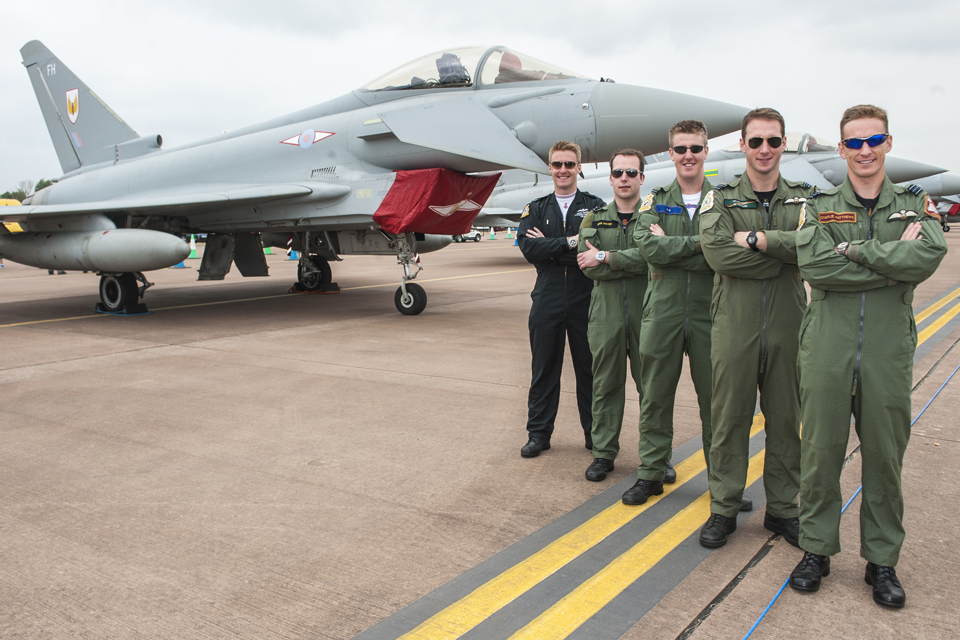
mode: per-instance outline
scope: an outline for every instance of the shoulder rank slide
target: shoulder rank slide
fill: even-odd
[[[915,196],[919,196],[924,191],[921,187],[915,184],[911,184],[907,186],[907,190]]]

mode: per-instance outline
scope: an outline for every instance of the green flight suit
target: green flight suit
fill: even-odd
[[[796,368],[799,328],[807,298],[796,262],[795,238],[802,204],[814,189],[809,185],[778,178],[777,188],[767,211],[757,198],[747,177],[717,187],[701,206],[701,243],[704,256],[716,273],[711,310],[713,325],[711,339],[712,385],[712,439],[708,472],[711,496],[711,512],[734,518],[741,507],[749,463],[749,434],[760,389],[760,408],[765,418],[766,444],[763,473],[768,515],[783,518],[797,517],[800,474],[799,398]],[[763,230],[767,239],[766,251],[757,251],[735,244],[734,232]]]
[[[807,202],[805,222],[796,239],[800,271],[811,286],[811,302],[803,318],[798,361],[803,429],[800,528],[800,547],[823,556],[840,552],[839,526],[842,503],[840,476],[850,430],[851,412],[861,444],[863,493],[860,512],[861,554],[867,561],[884,566],[896,566],[904,537],[901,475],[903,457],[910,435],[912,370],[917,334],[912,307],[915,286],[933,274],[947,251],[935,205],[917,187],[903,188],[885,178],[875,211],[867,211],[857,200],[849,180]],[[922,240],[899,241],[904,229],[915,221],[922,221]],[[845,257],[834,250],[840,242],[851,242]]]
[[[644,200],[634,239],[649,266],[649,283],[645,298],[640,338],[641,366],[641,389],[639,456],[641,461],[638,471],[639,479],[662,481],[672,452],[674,410],[676,391],[682,370],[684,352],[689,356],[691,375],[699,402],[704,454],[708,461],[711,442],[711,337],[710,308],[714,274],[701,252],[699,234],[701,217],[699,205],[691,220],[684,204],[679,182],[675,180],[669,187],[655,189]],[[700,196],[700,204],[713,187],[708,180],[704,179]],[[649,229],[655,223],[664,230],[665,236],[654,236]]]
[[[636,209],[627,225],[622,225],[615,202],[589,212],[581,223],[579,238],[579,252],[586,251],[588,239],[594,248],[608,252],[608,262],[582,269],[583,274],[595,281],[591,295],[587,333],[593,360],[592,438],[594,458],[615,459],[619,451],[619,436],[623,420],[625,400],[626,365],[629,356],[631,374],[640,393],[640,355],[639,342],[643,301],[647,286],[647,264],[632,240],[639,215]]]

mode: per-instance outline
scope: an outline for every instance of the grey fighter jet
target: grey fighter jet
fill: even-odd
[[[412,281],[420,269],[418,255],[449,243],[449,235],[467,232],[498,180],[500,169],[519,169],[545,175],[548,148],[561,137],[579,143],[587,162],[605,161],[619,147],[665,150],[663,131],[679,118],[699,118],[718,134],[737,130],[746,108],[698,97],[592,79],[504,47],[451,49],[417,59],[346,95],[263,123],[176,148],[165,149],[160,134],[139,135],[39,41],[29,42],[20,50],[65,175],[18,206],[0,213],[0,257],[46,269],[92,270],[100,274],[100,311],[136,311],[148,283],[142,272],[172,266],[188,256],[183,234],[208,233],[199,279],[222,279],[233,263],[244,276],[268,275],[262,246],[291,246],[300,253],[299,284],[305,291],[332,288],[330,262],[350,254],[395,254],[404,272],[394,300],[401,314],[419,314],[426,306],[426,292]]]

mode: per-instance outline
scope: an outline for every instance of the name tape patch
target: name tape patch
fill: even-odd
[[[818,219],[820,223],[857,223],[857,214],[854,212],[843,212],[825,211],[823,212],[819,212]]]

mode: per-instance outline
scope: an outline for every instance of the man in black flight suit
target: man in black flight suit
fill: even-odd
[[[593,282],[581,273],[577,263],[577,252],[580,223],[590,210],[606,205],[603,200],[576,188],[581,156],[579,145],[561,140],[552,146],[549,153],[550,169],[554,184],[554,193],[534,200],[523,210],[518,231],[518,245],[525,258],[537,268],[537,281],[531,296],[533,301],[529,318],[529,326],[532,357],[532,378],[528,401],[528,443],[521,448],[522,457],[535,457],[549,448],[560,397],[560,384],[565,338],[569,340],[576,380],[579,415],[587,449],[592,450],[593,445],[591,437],[592,359],[587,337],[588,311]]]

